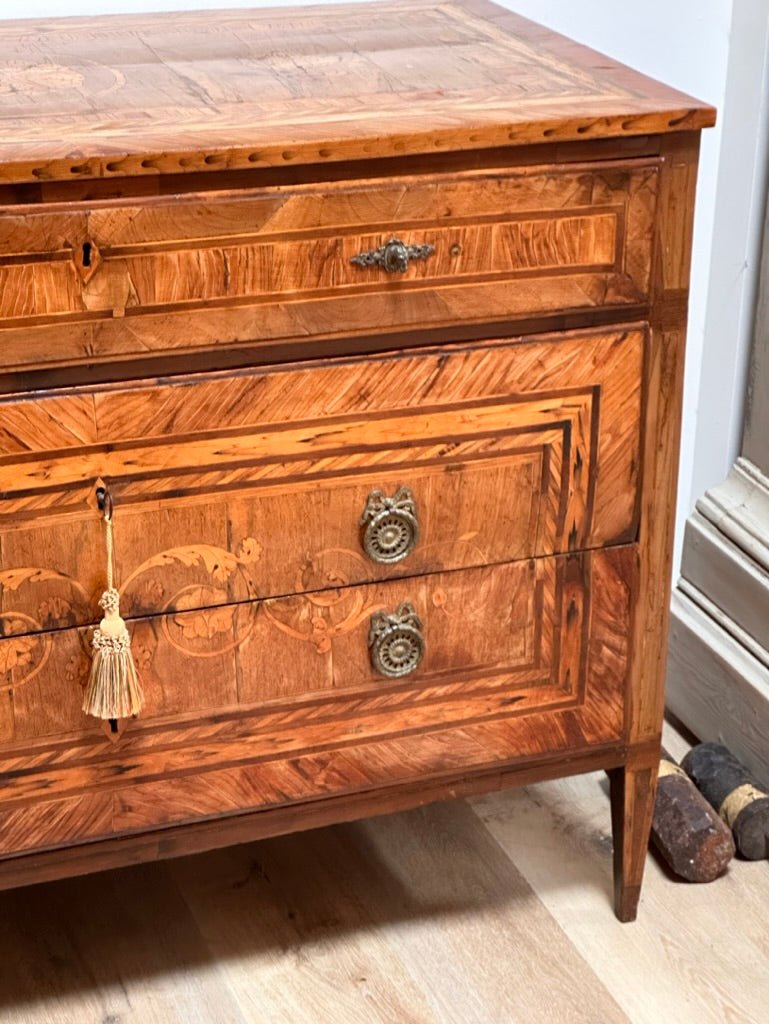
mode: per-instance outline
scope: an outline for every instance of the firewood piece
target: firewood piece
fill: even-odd
[[[708,742],[694,747],[683,760],[682,767],[693,780],[701,792],[733,831],[736,847],[742,856],[750,860],[769,858],[769,794],[760,789],[748,771],[726,747],[718,743]]]
[[[736,852],[731,831],[685,773],[663,748],[659,771],[659,778],[651,831],[652,842],[675,874],[689,882],[711,882],[722,873]]]

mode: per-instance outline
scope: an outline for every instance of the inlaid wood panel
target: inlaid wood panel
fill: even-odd
[[[104,835],[309,800],[550,755],[567,748],[574,753],[621,741],[636,554],[634,547],[606,550],[341,591],[332,605],[313,604],[311,597],[276,600],[254,610],[251,634],[237,643],[232,618],[226,626],[236,662],[231,664],[191,653],[203,632],[190,624],[186,653],[175,649],[176,689],[200,697],[220,672],[235,689],[230,706],[215,695],[217,710],[155,719],[167,675],[164,658],[190,621],[185,614],[171,622],[144,621],[134,626],[134,642],[141,653],[146,643],[154,646],[150,660],[142,667],[150,704],[147,715],[130,725],[115,745],[103,736],[97,723],[84,723],[79,734],[35,744],[7,743],[0,764],[0,848],[2,854],[72,842],[71,816],[76,805],[93,825],[79,838],[95,838],[97,811],[110,798],[114,816]],[[423,618],[427,654],[413,677],[393,681],[375,675],[367,662],[368,614],[409,598]],[[77,704],[80,686],[53,669],[78,634],[74,629],[54,636],[57,651],[49,664],[50,693],[38,703]],[[301,679],[318,687],[315,693],[284,693]],[[50,813],[25,816],[23,809],[40,800]],[[330,624],[322,638],[313,618]]]
[[[182,350],[212,343],[185,329],[191,312],[219,313],[217,345],[321,333],[328,327],[324,303],[352,307],[352,319],[341,317],[337,330],[366,330],[385,322],[391,327],[444,322],[449,296],[475,286],[494,292],[495,315],[514,318],[572,310],[641,305],[648,300],[658,173],[657,163],[642,160],[618,165],[583,165],[416,177],[384,181],[239,191],[137,201],[0,207],[0,328],[7,370],[31,365]],[[430,244],[435,250],[426,260],[413,260],[405,274],[352,264],[353,256],[379,247],[395,235],[408,244]],[[120,319],[122,329],[111,337],[104,319]],[[309,304],[314,326],[296,329]],[[489,316],[480,305],[475,317]]]
[[[407,687],[406,705],[412,705],[414,688],[427,706],[442,692],[432,688],[462,681],[459,693],[465,695],[469,681],[475,679],[482,690],[527,688],[532,692],[517,698],[525,706],[564,701],[578,683],[585,593],[578,562],[548,559],[527,560],[496,567],[424,576],[263,601],[246,601],[213,609],[197,608],[139,620],[132,625],[133,654],[142,678],[146,698],[142,722],[187,712],[216,712],[236,705],[347,690],[373,690],[375,704],[391,686]],[[13,696],[13,722],[2,730],[19,738],[87,731],[92,724],[79,710],[89,669],[88,630],[71,629],[0,639],[5,662],[17,662],[2,679]],[[368,644],[370,620],[375,611],[394,611],[403,601],[410,601],[423,623],[426,642],[424,661],[410,678],[395,683],[374,671]],[[562,620],[568,611],[572,643],[561,647]],[[414,722],[434,714],[404,707]],[[365,700],[359,709],[358,725],[364,716]]]
[[[0,61],[0,168],[6,181],[37,181],[329,162],[355,158],[466,149],[564,139],[586,139],[700,128],[713,123],[714,110],[484,0],[438,3],[433,0],[388,0],[377,4],[262,11],[192,12],[132,17],[10,22],[4,25]]]
[[[337,587],[362,581],[494,563],[632,539],[636,528],[636,499],[644,328],[621,332],[591,332],[478,345],[449,352],[411,352],[378,359],[329,361],[323,364],[11,397],[0,401],[0,620],[9,642],[0,681],[23,634],[93,622],[104,583],[103,529],[94,498],[97,481],[107,481],[115,501],[117,573],[129,617]],[[403,485],[412,490],[420,523],[419,542],[403,561],[386,567],[367,558],[361,544],[361,515],[374,488],[393,495]]]

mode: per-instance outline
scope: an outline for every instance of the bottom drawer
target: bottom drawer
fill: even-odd
[[[262,601],[174,613],[133,623],[133,641],[147,696],[147,712],[113,743],[94,722],[86,731],[22,746],[3,745],[0,763],[0,856],[411,782],[450,776],[622,740],[636,550],[620,547]],[[45,636],[50,646],[42,675],[58,685],[58,698],[44,712],[61,717],[64,733],[79,711],[80,689],[65,669],[83,657],[87,631],[72,629]]]

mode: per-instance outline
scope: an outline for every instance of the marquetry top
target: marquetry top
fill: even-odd
[[[643,134],[706,127],[714,122],[714,110],[485,0],[381,0],[377,3],[4,22],[0,27],[0,181],[34,181],[322,162],[527,143]]]

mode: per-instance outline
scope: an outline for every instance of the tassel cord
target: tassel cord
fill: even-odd
[[[111,591],[114,587],[114,537],[112,515],[112,501],[109,497],[105,505],[104,519],[105,523],[105,538],[107,573],[107,589]],[[117,731],[117,727],[118,719],[111,717],[107,719],[113,732]]]
[[[104,520],[105,522],[105,537],[106,551],[107,573],[107,589],[110,590],[114,589],[114,540],[112,515],[111,512],[105,512]]]
[[[113,732],[117,731],[117,720],[137,715],[143,704],[143,693],[131,652],[131,638],[119,609],[120,596],[114,585],[115,563],[111,496],[106,491],[103,507],[107,569],[107,588],[98,603],[105,613],[92,639],[93,657],[89,678],[84,696],[83,710],[87,713],[109,721]]]

